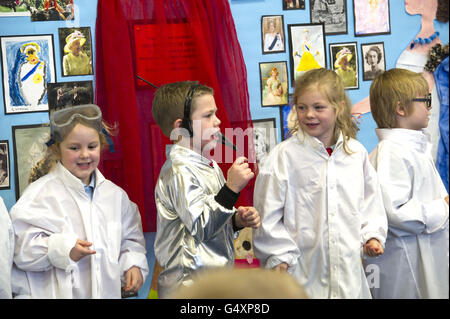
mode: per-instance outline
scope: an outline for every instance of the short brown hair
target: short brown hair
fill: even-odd
[[[396,113],[396,109],[399,104],[405,107],[406,114],[409,114],[411,104],[413,99],[419,95],[425,95],[429,93],[429,89],[428,84],[422,74],[399,68],[394,68],[383,73],[377,76],[373,81],[370,88],[370,104],[372,115],[379,128],[397,128]]]
[[[169,137],[173,129],[173,123],[179,119],[183,119],[186,96],[189,90],[193,85],[197,85],[194,92],[191,107],[191,115],[195,108],[195,98],[207,94],[214,95],[214,90],[207,86],[199,84],[197,81],[183,81],[179,82],[173,82],[160,87],[156,92],[153,99],[152,110],[153,117],[165,136]]]

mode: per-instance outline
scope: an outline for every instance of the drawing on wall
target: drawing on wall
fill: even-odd
[[[285,52],[285,42],[284,27],[283,16],[280,15],[276,16],[262,16],[261,20],[262,44],[262,48],[263,54]]]
[[[305,0],[282,0],[283,4],[283,10],[301,10],[305,9]]]
[[[385,71],[386,67],[384,48],[384,42],[378,43],[371,43],[361,44],[361,51],[363,63],[363,81],[370,81],[380,74]]]
[[[359,85],[358,76],[358,62],[356,42],[352,42],[350,43],[339,43],[329,44],[330,62],[332,68],[341,78],[344,84],[345,89],[358,89]]]
[[[9,148],[9,144],[8,140],[0,140],[0,189],[9,189],[10,187],[10,163]]]
[[[93,74],[92,59],[92,47],[90,27],[83,27],[79,28],[58,28],[59,35],[60,53],[61,58],[62,74],[64,76],[91,75]]]
[[[79,105],[84,104],[88,104],[93,103],[93,86],[92,81],[78,81],[76,82],[66,82],[50,83],[49,82],[47,92],[48,90],[49,110],[50,115],[54,111],[62,109],[67,107]]]
[[[354,0],[353,2],[354,22],[355,36],[368,36],[382,34],[390,34],[390,23],[389,0]]]
[[[257,163],[260,163],[266,156],[274,147],[277,143],[276,134],[276,129],[275,118],[269,118],[265,119],[253,120],[253,133],[254,141]]]
[[[2,71],[3,81],[5,114],[32,112],[48,111],[47,83],[55,81],[53,39],[53,35],[38,35],[36,36],[8,36],[0,37],[2,60]]]
[[[290,48],[289,57],[290,55],[291,85],[294,86],[296,79],[305,72],[312,69],[321,68],[326,68],[325,44],[324,29],[324,23],[315,23],[311,24],[296,24],[288,25],[288,33]]]
[[[346,1],[342,0],[310,0],[310,9],[311,23],[324,23],[325,27],[325,34],[329,35],[338,34],[347,34],[347,8]]]
[[[0,0],[0,17],[23,16],[30,16],[30,12],[28,8],[28,4],[27,2],[23,0],[19,1],[15,0]]]
[[[288,82],[287,63],[284,61],[279,61],[275,62],[269,62],[259,63],[260,71],[261,95],[262,106],[275,106],[284,105],[288,103]]]
[[[27,1],[29,9],[31,12],[31,21],[49,21],[74,20],[74,0],[44,0],[42,1],[34,1],[34,3]]]
[[[18,200],[29,183],[34,180],[33,173],[42,161],[46,152],[47,148],[45,143],[50,139],[50,128],[48,123],[46,124],[29,125],[19,126],[12,126],[12,131],[14,151],[16,200]]]

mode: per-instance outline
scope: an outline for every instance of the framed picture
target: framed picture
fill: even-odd
[[[300,10],[305,9],[305,0],[282,0],[283,6],[283,10]]]
[[[92,58],[92,44],[90,27],[80,27],[76,28],[58,28],[62,72],[62,76],[68,76],[91,75],[93,74]]]
[[[277,53],[281,52],[285,52],[285,43],[284,26],[283,15],[278,15],[276,16],[262,16],[261,21],[262,46],[262,50],[263,54]]]
[[[260,74],[261,92],[261,99],[263,107],[268,106],[273,106],[286,105],[288,102],[288,82],[287,63],[284,61],[279,61],[275,62],[263,62],[259,63]]]
[[[348,43],[339,43],[329,44],[330,63],[332,68],[341,78],[344,84],[345,89],[359,89],[358,72],[358,65],[357,46],[356,42],[350,42]]]
[[[2,77],[5,114],[9,114],[48,111],[47,83],[51,82],[55,82],[54,55],[53,35],[47,35],[19,36],[8,36],[0,37],[2,69]]]
[[[0,189],[10,189],[10,163],[9,148],[9,144],[8,140],[0,140]]]
[[[78,81],[76,82],[69,82],[49,83],[48,88],[49,110],[50,114],[54,111],[68,107],[83,104],[88,104],[93,103],[93,85],[92,81]]]
[[[30,11],[28,11],[26,4],[24,1],[7,0],[2,0],[4,1],[0,1],[0,18],[2,17],[23,16],[30,16]]]
[[[313,23],[311,24],[296,24],[288,25],[288,33],[290,48],[289,56],[290,58],[291,80],[291,85],[294,86],[295,81],[300,75],[309,70],[319,68],[326,68],[326,61],[324,29],[324,23]]]
[[[294,122],[296,117],[297,116],[295,112],[292,112],[292,108],[293,100],[292,102],[293,95],[289,93],[289,104],[284,106],[280,106],[280,113],[281,131],[282,135],[281,136],[281,140],[285,140],[291,136],[291,132],[290,131],[293,126],[294,126]]]
[[[31,21],[61,21],[74,20],[74,0],[53,0],[49,1],[32,1],[27,1],[31,12]]]
[[[380,74],[386,70],[386,65],[384,49],[384,45],[383,41],[378,43],[371,43],[361,44],[361,54],[363,62],[363,81],[369,81],[373,80],[376,76]]]
[[[325,35],[348,34],[347,19],[347,7],[346,0],[334,0],[330,1],[318,0],[310,0],[310,9],[311,23],[324,23],[325,27]]]
[[[265,157],[273,148],[277,143],[276,129],[275,118],[269,118],[265,119],[253,120],[254,143],[255,147],[256,157],[257,163],[260,163]]]
[[[34,176],[38,171],[39,165],[41,164],[47,149],[45,143],[50,139],[50,129],[49,124],[38,124],[34,125],[12,126],[12,131],[14,151],[15,179],[15,183],[16,201],[21,195],[30,182],[36,179]]]
[[[390,34],[390,15],[389,0],[379,0],[375,1],[369,0],[353,0],[354,24],[355,36],[369,36],[383,34]]]

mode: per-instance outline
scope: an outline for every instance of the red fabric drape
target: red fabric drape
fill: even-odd
[[[131,0],[99,0],[96,27],[96,103],[101,107],[106,121],[118,124],[119,134],[115,138],[116,153],[103,155],[101,168],[106,177],[125,189],[132,200],[139,206],[145,231],[156,231],[156,210],[154,198],[154,187],[161,167],[165,160],[165,144],[171,142],[164,137],[152,118],[151,107],[155,89],[136,79],[136,73],[158,86],[166,83],[185,80],[196,80],[214,89],[222,131],[229,127],[239,127],[244,130],[252,126],[250,116],[245,63],[240,49],[228,0],[167,0],[163,1]],[[241,194],[238,205],[253,205],[253,180]],[[231,163],[219,163],[225,175]],[[248,155],[247,145],[243,155]]]

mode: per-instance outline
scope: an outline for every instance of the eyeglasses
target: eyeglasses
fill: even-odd
[[[431,94],[428,94],[428,96],[424,98],[416,98],[412,99],[412,101],[421,102],[426,102],[426,106],[429,111],[432,107],[432,101]]]

